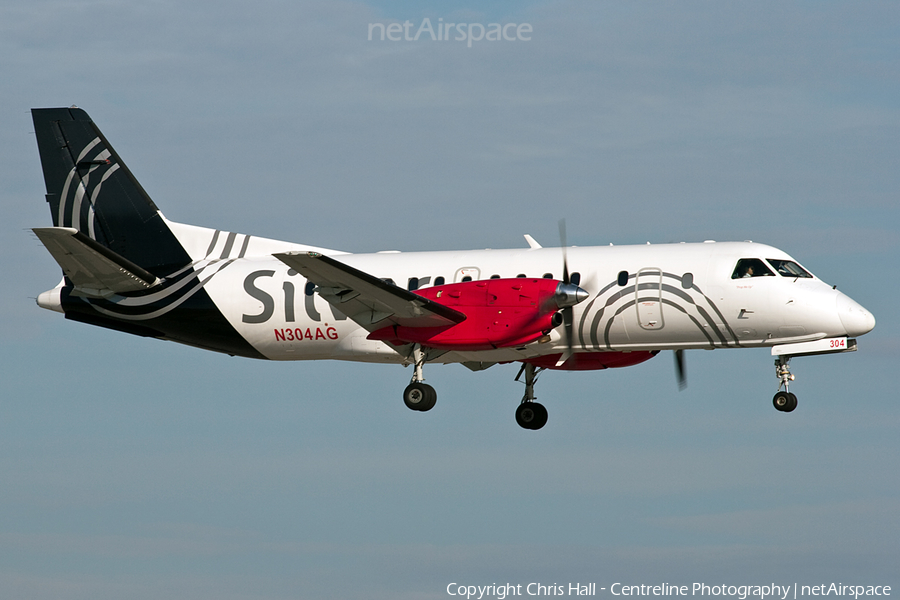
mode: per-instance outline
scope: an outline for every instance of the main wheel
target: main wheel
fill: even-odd
[[[535,422],[532,427],[535,430],[541,429],[547,422],[548,418],[548,412],[544,405],[535,402],[533,407],[537,414],[537,418]]]
[[[403,394],[403,400],[407,407],[413,410],[422,412],[427,411],[435,406],[437,398],[436,392],[432,386],[421,382],[413,382],[406,387]]]
[[[794,393],[778,391],[773,398],[773,404],[776,409],[783,412],[792,412],[797,406],[797,398]]]
[[[548,417],[548,413],[546,409],[542,404],[535,402],[524,402],[518,406],[515,413],[516,421],[521,427],[531,430],[537,430],[541,428],[546,424]]]
[[[796,408],[798,403],[796,395],[792,393],[789,393],[790,398],[790,402],[788,406],[783,410],[786,412],[791,412]]]

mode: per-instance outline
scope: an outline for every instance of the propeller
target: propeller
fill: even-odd
[[[684,349],[679,349],[674,351],[676,376],[678,384],[679,391],[683,391],[687,386],[687,381],[686,368],[684,354]]]
[[[586,299],[589,294],[577,285],[572,284],[567,262],[567,249],[565,220],[558,221],[563,259],[563,275],[562,282],[557,290],[557,303],[561,309],[566,341],[566,352],[561,357],[558,363],[559,366],[573,355],[574,345],[574,305]]]
[[[574,310],[572,306],[567,306],[562,309],[567,348],[566,355],[567,360],[573,353],[573,318]],[[559,228],[560,238],[563,260],[563,283],[567,285],[571,284],[567,261],[567,244],[565,219],[559,220]]]
[[[570,284],[570,279],[567,262],[567,249],[566,228],[565,219],[561,219],[558,224],[559,226],[559,231],[563,260],[563,283]]]

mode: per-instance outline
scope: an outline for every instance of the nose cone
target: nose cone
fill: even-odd
[[[589,293],[576,285],[570,283],[568,284],[560,282],[557,287],[555,297],[556,302],[559,308],[573,306],[583,301],[589,297]]]
[[[839,293],[837,299],[837,310],[842,324],[848,336],[853,337],[862,335],[872,330],[875,325],[875,319],[872,314],[859,304],[844,294]]]

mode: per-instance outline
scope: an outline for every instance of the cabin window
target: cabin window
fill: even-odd
[[[490,276],[490,279],[499,279],[500,277],[500,275],[498,274],[494,274]]]
[[[463,282],[467,282],[472,281],[472,277],[467,275],[468,276],[464,276],[461,281]]]
[[[683,274],[681,280],[681,284],[683,289],[688,289],[692,288],[693,284],[693,274],[689,272]]]
[[[390,285],[396,285],[393,279],[389,278],[381,278],[382,281]]]
[[[545,273],[543,276],[543,278],[549,279],[553,279],[553,277],[552,273]]]
[[[780,275],[787,277],[793,277],[812,278],[812,275],[795,262],[786,260],[774,259],[766,259],[775,269]]]
[[[765,276],[775,276],[772,272],[761,259],[751,258],[745,258],[738,261],[731,277],[733,279],[749,278]]]
[[[626,286],[628,282],[629,276],[627,271],[622,271],[618,273],[617,281],[618,285],[622,287]]]
[[[442,276],[438,276],[435,278],[434,285],[437,286],[444,285],[446,279]]]
[[[575,285],[579,285],[580,284],[581,276],[579,272],[573,272],[570,276],[570,282]]]
[[[527,276],[526,274],[522,273],[521,273],[517,275],[517,278],[526,278]]]
[[[413,277],[408,279],[408,284],[407,289],[410,291],[417,290],[419,286],[419,280],[417,277]]]
[[[305,295],[307,296],[311,296],[314,294],[316,286],[317,285],[312,282],[308,282],[305,287]]]

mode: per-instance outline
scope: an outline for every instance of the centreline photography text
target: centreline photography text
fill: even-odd
[[[605,594],[613,596],[668,596],[731,597],[741,600],[750,598],[764,600],[771,599],[789,600],[804,597],[832,596],[851,597],[857,600],[861,597],[891,597],[891,586],[879,585],[852,585],[832,582],[813,585],[803,585],[795,583],[783,585],[773,583],[760,585],[744,584],[739,585],[696,583],[689,585],[679,585],[664,583],[655,585],[614,583],[608,587],[599,587],[595,582],[585,583],[547,584],[543,583],[471,585],[452,582],[446,586],[447,595],[472,600],[492,599],[503,600],[508,597],[527,596],[595,596]]]

